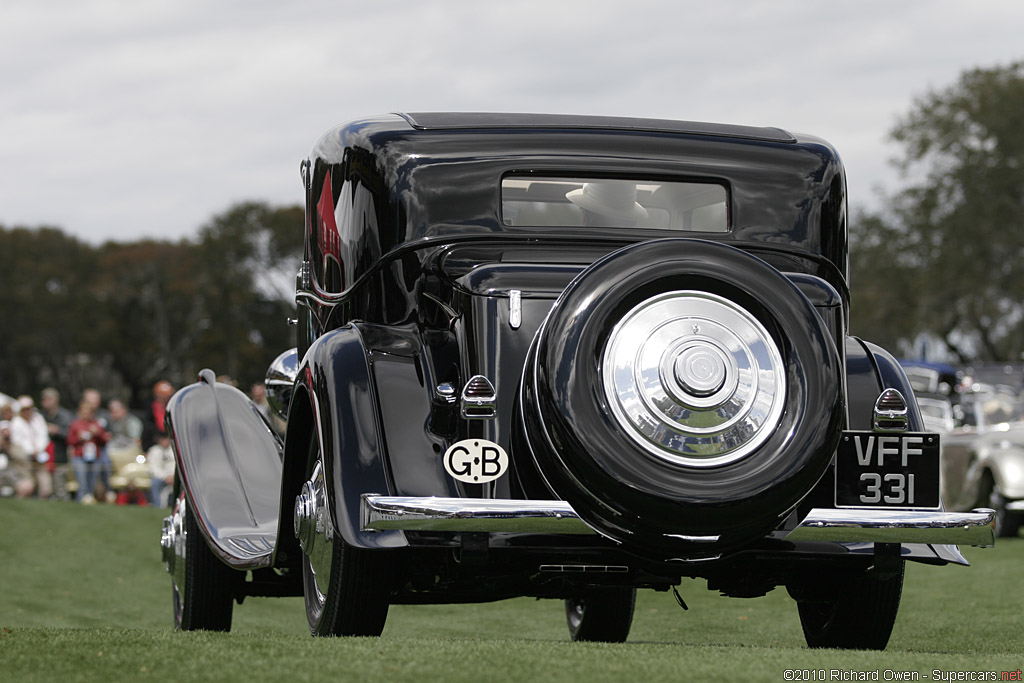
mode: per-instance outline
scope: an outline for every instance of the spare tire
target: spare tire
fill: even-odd
[[[635,244],[608,255],[581,273],[559,297],[534,340],[524,368],[516,442],[529,451],[546,483],[595,529],[618,541],[671,555],[709,556],[744,544],[776,527],[823,475],[836,448],[843,424],[842,365],[827,327],[810,302],[788,278],[761,259],[728,245],[695,239],[668,239]]]

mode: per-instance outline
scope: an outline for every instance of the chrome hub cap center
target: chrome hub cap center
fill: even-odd
[[[707,344],[699,343],[687,347],[676,357],[674,365],[674,376],[679,385],[688,393],[699,398],[705,398],[713,395],[724,387],[726,379],[726,368],[728,363],[720,350]]]

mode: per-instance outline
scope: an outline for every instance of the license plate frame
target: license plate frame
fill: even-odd
[[[835,504],[837,508],[910,509],[935,510],[941,509],[940,488],[940,436],[934,433],[912,432],[893,433],[851,430],[843,432],[836,455],[835,470]]]

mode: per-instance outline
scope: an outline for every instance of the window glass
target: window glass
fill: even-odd
[[[649,228],[681,231],[728,232],[728,196],[724,186],[713,183],[685,182],[648,182],[622,179],[544,178],[509,176],[502,180],[502,220],[506,226],[576,226]]]

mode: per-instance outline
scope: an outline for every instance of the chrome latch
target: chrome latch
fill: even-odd
[[[885,432],[906,432],[909,427],[909,415],[906,401],[903,396],[898,390],[890,388],[884,390],[879,396],[874,405],[872,422],[874,430]]]
[[[461,416],[465,419],[493,419],[496,415],[496,390],[490,381],[482,375],[475,375],[467,383],[463,389],[461,396]]]
[[[522,320],[521,290],[509,290],[509,324],[512,329],[517,329],[521,326]]]

